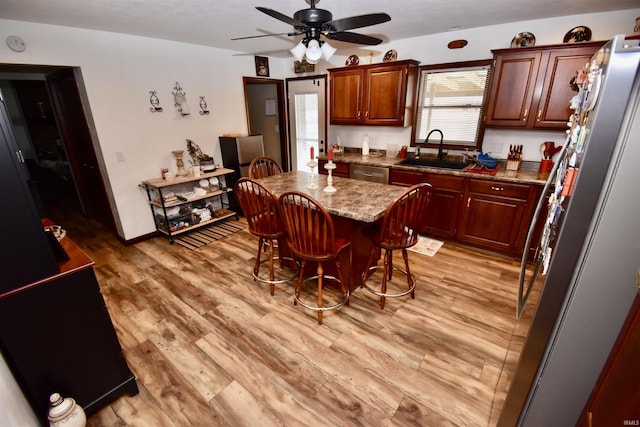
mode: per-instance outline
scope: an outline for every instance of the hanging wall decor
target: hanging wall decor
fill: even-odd
[[[200,96],[200,100],[199,104],[201,111],[198,113],[201,115],[207,115],[209,114],[209,110],[207,108],[207,103],[204,96]]]
[[[175,91],[171,93],[174,95],[174,102],[176,107],[182,116],[190,115],[190,110],[188,105],[186,101],[186,94],[183,90],[177,81],[174,88]]]
[[[150,110],[152,112],[161,112],[163,111],[162,107],[159,106],[159,99],[156,94],[156,91],[149,91],[150,95],[150,100],[149,100],[151,105]]]
[[[269,77],[269,68],[268,57],[259,56],[255,56],[255,61],[256,75],[258,76],[265,77]]]

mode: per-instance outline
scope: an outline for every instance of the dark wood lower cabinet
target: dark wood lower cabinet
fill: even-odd
[[[522,253],[528,230],[528,226],[538,195],[537,187],[524,184],[516,184],[490,180],[470,179],[465,195],[464,206],[457,237],[460,242],[477,245],[515,255]]]
[[[126,393],[133,396],[138,393],[135,377],[128,367],[93,270],[93,262],[76,247],[67,237],[61,242],[71,259],[61,264],[60,273],[46,279],[0,295],[0,346],[5,359],[34,412],[44,425],[48,425],[47,414],[50,394],[56,392],[75,399],[89,415]]]
[[[521,184],[494,180],[471,178],[459,176],[397,169],[392,168],[390,174],[390,184],[410,186],[420,182],[429,182],[434,188],[430,209],[421,231],[428,234],[499,252],[516,257],[521,257],[536,202],[540,194],[541,187],[537,185]]]
[[[577,425],[581,427],[626,426],[640,426],[640,365],[639,361],[640,349],[640,295],[637,295],[629,315],[614,347]]]

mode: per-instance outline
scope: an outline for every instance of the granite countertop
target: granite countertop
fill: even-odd
[[[383,167],[390,167],[407,170],[436,173],[447,175],[461,176],[521,183],[544,185],[548,177],[548,173],[544,174],[538,174],[539,162],[535,162],[523,161],[520,170],[516,171],[506,170],[506,161],[500,160],[498,164],[498,170],[495,175],[484,174],[460,170],[404,165],[399,165],[401,158],[390,157],[386,157],[383,151],[381,155],[375,155],[379,152],[374,152],[374,155],[364,156],[359,153],[344,152],[346,153],[334,157],[334,162],[340,162],[352,164],[358,164]],[[326,155],[317,157],[321,160],[327,160]]]
[[[403,187],[337,177],[333,177],[333,186],[338,190],[334,193],[328,193],[323,191],[327,184],[328,175],[314,174],[317,189],[307,188],[311,178],[311,173],[298,171],[280,174],[260,179],[260,181],[278,196],[287,191],[300,191],[310,195],[326,208],[330,214],[369,223],[374,222],[382,217],[390,203],[402,194],[407,189]]]

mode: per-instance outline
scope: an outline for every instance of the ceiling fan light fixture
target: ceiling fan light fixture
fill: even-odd
[[[304,57],[307,49],[302,40],[300,43],[290,50],[291,54],[297,59],[295,60],[301,61]]]
[[[319,41],[315,39],[311,39],[308,43],[306,51],[306,57],[308,62],[313,63],[317,63],[322,56],[323,53],[320,47]]]
[[[327,42],[326,41],[322,43],[321,50],[324,59],[328,61],[336,51],[337,49],[332,46]]]

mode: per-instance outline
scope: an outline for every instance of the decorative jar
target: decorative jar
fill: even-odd
[[[64,398],[58,393],[53,393],[50,397],[50,405],[48,415],[49,423],[50,427],[86,427],[86,415],[82,407],[76,403],[74,399],[69,397]]]

